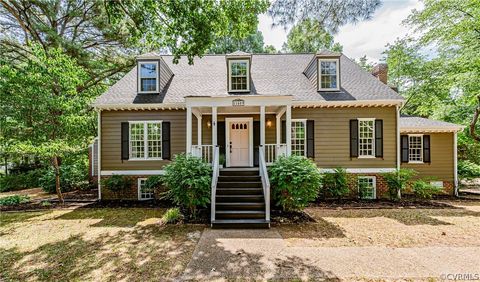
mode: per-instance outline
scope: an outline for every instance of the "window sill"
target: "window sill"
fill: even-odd
[[[139,198],[138,201],[143,201],[152,200],[155,198]]]
[[[422,161],[409,161],[408,164],[424,164],[424,162]]]
[[[159,92],[157,91],[145,91],[141,92],[136,92],[139,94],[159,94]]]
[[[245,89],[247,90],[229,90],[228,93],[248,93],[252,90],[249,89]]]
[[[128,159],[128,161],[160,161],[164,159],[161,158],[132,158]]]
[[[340,91],[340,88],[321,88],[317,90],[320,92],[329,92],[336,91]]]
[[[374,159],[377,157],[373,156],[358,156],[359,159]]]

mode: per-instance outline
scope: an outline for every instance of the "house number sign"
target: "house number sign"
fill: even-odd
[[[245,105],[245,101],[241,99],[236,99],[232,101],[232,106],[243,106]]]

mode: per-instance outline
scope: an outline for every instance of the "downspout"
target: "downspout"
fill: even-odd
[[[457,198],[459,196],[458,185],[458,171],[457,164],[458,160],[457,153],[457,131],[455,131],[453,135],[454,141],[454,181],[454,194]]]
[[[98,199],[100,202],[101,198],[101,139],[102,141],[101,134],[101,109],[97,110],[98,116],[97,120],[98,124],[97,132],[98,138],[98,149],[97,154],[98,162],[97,160],[98,170],[97,176],[98,192]]]
[[[400,112],[401,108],[398,104],[396,107],[396,167],[398,171],[400,168]]]

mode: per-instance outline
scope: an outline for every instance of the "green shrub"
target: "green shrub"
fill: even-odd
[[[321,176],[314,162],[304,157],[298,156],[292,156],[288,157],[280,157],[270,166],[268,171],[274,200],[278,206],[282,207],[283,210],[291,211],[292,210],[300,210],[306,207],[309,202],[313,201],[317,197],[321,183]]]
[[[416,197],[426,199],[431,199],[433,195],[440,193],[443,189],[440,187],[435,186],[424,180],[417,180],[412,184],[413,191]]]
[[[468,160],[459,160],[458,163],[458,173],[462,178],[469,179],[473,178],[480,177],[480,165],[477,164]]]
[[[401,169],[393,172],[388,173],[384,173],[383,176],[387,184],[388,188],[389,195],[391,200],[397,200],[401,199],[401,192],[406,188],[407,184],[410,180],[417,173],[411,169]]]
[[[114,193],[118,196],[118,194],[128,189],[132,186],[133,182],[131,178],[126,176],[120,175],[113,175],[109,177],[101,180],[101,185]]]
[[[144,183],[146,189],[155,191],[155,189],[158,189],[162,187],[163,183],[163,179],[161,175],[153,175],[155,176],[151,176],[146,180],[145,185]]]
[[[199,158],[190,155],[180,154],[175,156],[174,160],[164,168],[165,172],[165,176],[162,176],[164,186],[168,189],[166,194],[166,198],[170,199],[176,204],[186,209],[189,215],[196,216],[197,207],[206,207],[210,203],[212,170],[211,166],[204,162]]]
[[[28,196],[22,195],[11,195],[13,196],[3,197],[5,198],[0,198],[0,206],[11,206],[30,202],[30,198]]]
[[[327,173],[323,174],[323,189],[326,197],[336,198],[339,199],[348,194],[349,190],[347,179],[347,174],[345,169],[341,168],[336,168],[333,173]]]
[[[162,218],[162,221],[165,223],[175,223],[181,221],[183,218],[183,216],[179,208],[171,208],[166,211]]]
[[[66,192],[71,191],[78,189],[82,189],[88,186],[87,178],[88,176],[84,170],[82,165],[75,164],[69,165],[64,164],[60,166],[60,183],[62,192]],[[45,192],[52,193],[56,193],[55,182],[55,174],[53,168],[48,168],[50,169],[45,170],[43,175],[40,179],[39,185]]]
[[[18,174],[11,174],[0,177],[0,192],[14,191],[31,188],[35,188],[40,187],[40,179],[46,171],[43,169],[37,169],[35,170],[31,170],[27,172]]]

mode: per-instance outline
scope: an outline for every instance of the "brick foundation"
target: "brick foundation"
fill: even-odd
[[[147,178],[152,175],[138,175],[136,176],[124,176],[132,179],[132,184],[129,188],[124,191],[120,192],[113,192],[105,187],[102,187],[101,192],[103,201],[104,200],[138,200],[138,178]],[[164,187],[159,189],[155,189],[154,194],[154,199],[159,199],[166,190]],[[102,179],[106,179],[110,176],[102,176]]]

